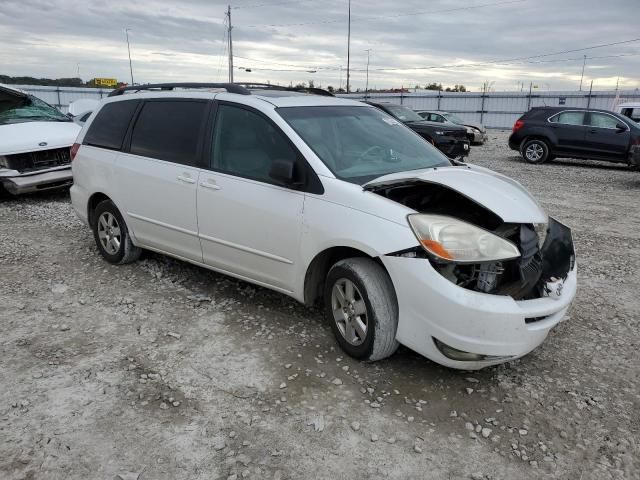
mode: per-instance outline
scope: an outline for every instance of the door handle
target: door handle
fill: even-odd
[[[596,129],[592,129],[587,132],[591,133],[597,133],[597,130]]]
[[[213,190],[220,190],[221,188],[215,181],[215,180],[210,178],[206,181],[201,181],[200,184],[203,188],[207,188]]]
[[[193,184],[197,181],[189,176],[179,175],[178,175],[177,179],[181,181],[186,183]]]

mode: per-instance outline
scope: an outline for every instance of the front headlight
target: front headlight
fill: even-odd
[[[473,128],[472,127],[468,127],[466,128],[467,132],[467,133],[472,134],[474,134],[475,133]]]
[[[428,214],[410,214],[407,218],[413,231],[423,248],[430,254],[440,259],[460,263],[477,263],[511,259],[519,257],[520,253],[517,247],[512,243],[484,229],[460,220],[447,216]]]

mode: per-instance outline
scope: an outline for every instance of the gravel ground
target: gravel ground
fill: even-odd
[[[613,164],[559,160],[539,167],[526,164],[506,146],[507,132],[491,132],[489,145],[473,148],[471,161],[517,178],[539,198],[549,213],[573,227],[579,262],[579,293],[566,321],[559,325],[540,348],[519,361],[473,373],[446,370],[402,347],[392,358],[371,364],[357,362],[339,352],[320,311],[303,307],[285,296],[158,255],[148,254],[134,265],[111,266],[100,259],[90,232],[74,217],[67,193],[11,199],[0,202],[0,351],[0,478],[5,479],[362,479],[599,479],[640,478],[640,382],[638,277],[640,260],[640,173]]]

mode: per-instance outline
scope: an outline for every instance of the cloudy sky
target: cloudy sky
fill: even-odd
[[[533,81],[542,90],[577,89],[580,82],[583,55],[587,55],[585,85],[593,80],[595,89],[615,88],[617,80],[623,88],[640,88],[640,33],[637,26],[639,0],[407,0],[400,2],[376,0],[351,0],[351,89],[365,88],[366,49],[370,49],[369,87],[406,87],[433,82],[446,85],[463,84],[476,91],[487,80],[495,90],[517,90]],[[129,27],[135,81],[140,83],[164,81],[227,81],[225,4],[209,0],[146,0],[142,2],[78,0],[0,0],[0,74],[62,78],[80,75],[85,81],[95,77],[115,77],[122,81],[130,80],[124,29]],[[318,85],[346,85],[347,0],[234,0],[231,6],[235,81],[295,83],[312,80]],[[612,43],[616,45],[583,50],[578,49]],[[568,50],[572,52],[555,55],[545,55]]]

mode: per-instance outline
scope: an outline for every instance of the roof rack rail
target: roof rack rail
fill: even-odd
[[[260,89],[271,90],[290,91],[313,94],[317,95],[326,96],[335,96],[327,90],[319,88],[311,87],[289,87],[277,85],[262,83],[239,82],[234,84],[249,89]]]
[[[147,90],[173,90],[177,88],[193,89],[202,88],[216,88],[225,89],[227,92],[245,95],[249,95],[252,93],[240,84],[228,83],[162,83],[158,84],[135,85],[117,88],[110,93],[109,97],[122,95],[127,91],[137,92]]]

